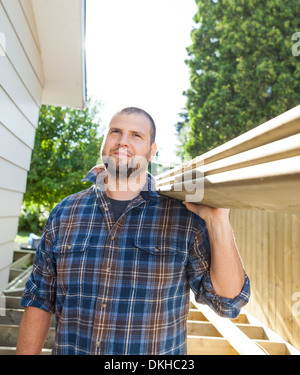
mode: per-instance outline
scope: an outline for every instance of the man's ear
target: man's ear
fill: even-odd
[[[150,151],[151,153],[150,160],[152,161],[156,155],[157,149],[157,145],[156,143],[152,143]]]

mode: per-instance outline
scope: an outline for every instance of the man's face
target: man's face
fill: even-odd
[[[102,152],[101,150],[102,159],[107,168],[110,173],[114,173],[118,176],[128,177],[135,172],[138,174],[147,169],[148,163],[155,155],[157,147],[155,143],[151,144],[151,126],[150,122],[145,116],[137,114],[120,114],[113,117],[110,123],[109,128],[102,146]]]

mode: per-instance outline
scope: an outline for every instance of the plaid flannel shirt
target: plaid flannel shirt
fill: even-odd
[[[141,192],[128,206],[120,218],[115,222],[107,194],[96,183],[100,168],[94,167],[83,180],[95,183],[88,189],[68,197],[57,205],[51,213],[44,229],[41,241],[37,249],[32,273],[27,281],[20,306],[33,306],[56,314],[56,333],[52,354],[108,354],[113,355],[132,354],[187,354],[187,319],[189,311],[189,296],[191,287],[198,302],[207,304],[221,316],[232,318],[237,316],[240,310],[248,301],[250,293],[250,282],[245,272],[245,286],[235,299],[220,297],[215,293],[209,276],[210,250],[206,224],[201,218],[187,210],[180,201],[161,196],[151,188],[153,179],[149,174],[149,190]]]

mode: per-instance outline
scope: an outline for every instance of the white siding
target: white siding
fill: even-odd
[[[38,39],[30,0],[0,0],[0,32],[4,34],[6,39],[6,56],[0,56],[0,171],[0,266],[0,290],[4,288],[8,281],[9,268],[13,255],[13,242],[16,236],[23,195],[26,189],[27,172],[29,171],[31,154],[34,143],[35,128],[37,127],[38,117],[41,101],[44,79]]]

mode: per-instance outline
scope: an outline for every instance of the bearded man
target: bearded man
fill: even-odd
[[[123,109],[112,118],[101,150],[103,165],[97,165],[86,176],[84,181],[90,181],[94,184],[88,189],[68,197],[59,203],[51,213],[44,229],[41,241],[37,249],[32,273],[27,281],[21,303],[25,307],[17,347],[17,354],[40,354],[47,335],[52,314],[56,315],[56,333],[52,353],[65,355],[106,354],[114,355],[165,354],[187,354],[187,324],[190,291],[194,292],[197,302],[207,304],[222,317],[234,318],[248,301],[250,293],[250,284],[236,247],[227,209],[206,207],[161,196],[155,190],[155,181],[147,171],[148,162],[156,155],[155,124],[151,116],[142,109],[133,107]]]

